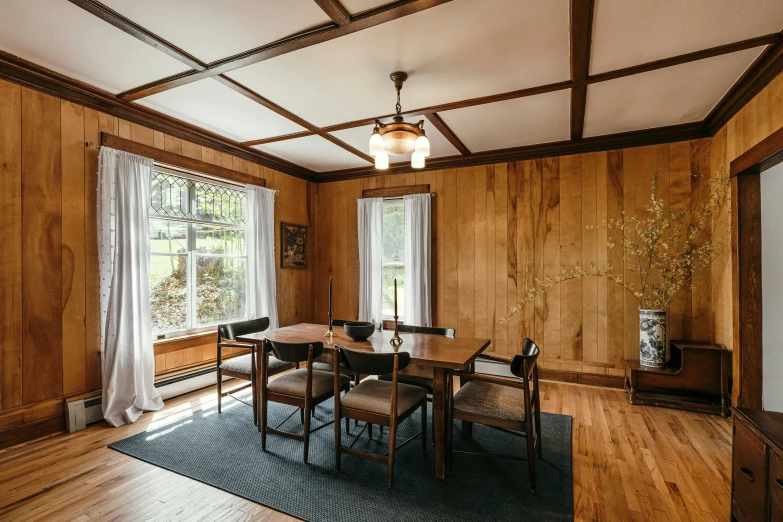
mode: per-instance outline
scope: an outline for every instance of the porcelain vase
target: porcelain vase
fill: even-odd
[[[640,364],[644,366],[655,367],[665,367],[667,360],[667,347],[668,343],[667,334],[667,315],[665,311],[661,310],[639,310],[640,346]]]

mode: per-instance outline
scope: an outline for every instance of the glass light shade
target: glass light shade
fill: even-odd
[[[403,130],[393,130],[385,132],[382,136],[384,144],[384,149],[387,154],[396,155],[402,155],[414,153],[417,135],[412,132],[410,132]]]
[[[418,137],[415,143],[415,153],[421,154],[423,158],[424,157],[428,157],[430,154],[430,144],[428,138],[423,134]]]
[[[385,170],[389,168],[389,158],[387,152],[379,152],[375,157],[375,168],[381,170]]]
[[[413,152],[411,160],[411,164],[412,168],[416,169],[425,167],[425,154],[418,152]]]
[[[370,155],[375,156],[379,154],[384,152],[384,143],[383,139],[376,128],[371,136],[369,144],[369,151]]]

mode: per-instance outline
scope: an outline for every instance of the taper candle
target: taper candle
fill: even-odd
[[[332,276],[330,276],[329,287],[329,313],[331,319],[332,313]]]
[[[394,282],[394,311],[395,321],[395,323],[398,315],[397,312],[397,281],[395,277]]]

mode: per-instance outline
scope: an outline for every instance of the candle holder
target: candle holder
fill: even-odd
[[[328,325],[328,329],[324,336],[325,337],[333,338],[335,334],[333,330],[333,325],[332,302],[332,278],[330,275],[329,286],[329,309],[328,316],[329,320]]]
[[[394,321],[395,327],[393,336],[389,343],[394,346],[398,346],[402,344],[403,340],[399,337],[398,326],[397,300],[397,282],[395,277],[394,284]]]

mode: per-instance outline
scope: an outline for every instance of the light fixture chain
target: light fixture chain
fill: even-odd
[[[401,115],[401,106],[400,95],[400,91],[398,88],[397,93],[397,95],[396,112],[398,116]]]

